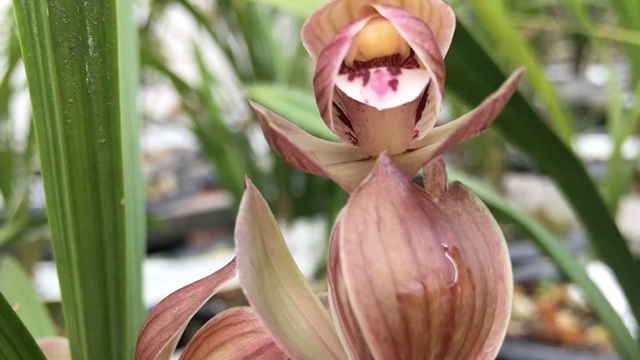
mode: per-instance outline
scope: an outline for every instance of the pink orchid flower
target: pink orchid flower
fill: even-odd
[[[256,188],[248,181],[236,224],[236,259],[219,271],[170,295],[151,312],[141,331],[136,349],[136,360],[169,360],[190,317],[237,271],[250,307],[233,308],[217,315],[198,331],[182,353],[180,360],[284,360],[494,360],[504,338],[510,312],[512,293],[512,275],[505,241],[497,224],[482,203],[460,183],[448,185],[444,163],[435,160],[426,171],[425,188],[412,184],[394,165],[390,157],[382,153],[371,174],[353,194],[340,216],[332,234],[328,266],[329,310],[325,308],[302,275],[289,252],[269,207]]]
[[[337,143],[315,138],[281,117],[258,104],[254,105],[268,141],[274,150],[293,166],[306,172],[330,178],[347,191],[352,192],[371,171],[378,156],[385,150],[391,155],[394,162],[405,175],[411,177],[422,167],[456,144],[479,134],[496,118],[515,91],[524,70],[517,70],[499,90],[468,114],[443,126],[433,129],[440,112],[445,81],[444,57],[450,45],[455,27],[455,16],[452,9],[441,0],[334,0],[315,12],[306,23],[302,32],[302,40],[316,64],[314,80],[314,89],[318,107],[325,123],[344,143]]]

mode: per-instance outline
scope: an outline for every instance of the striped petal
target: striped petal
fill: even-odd
[[[349,359],[366,360],[373,360],[373,357],[369,351],[368,346],[360,329],[352,309],[346,287],[340,261],[340,246],[339,241],[340,219],[338,219],[334,227],[330,244],[327,268],[327,275],[329,290],[329,302],[332,316],[337,326],[339,335],[349,354]]]
[[[322,51],[331,41],[336,34],[351,21],[361,18],[367,5],[380,4],[395,6],[419,18],[428,25],[435,37],[442,54],[447,54],[455,28],[455,15],[453,11],[445,2],[438,0],[334,0],[323,6],[312,15],[305,24],[302,31],[303,42],[312,57],[316,60]]]
[[[241,284],[248,300],[254,310],[272,335],[274,340],[285,353],[295,360],[346,360],[347,356],[335,331],[329,315],[301,273],[286,246],[275,219],[266,202],[257,189],[247,179],[245,194],[241,203],[235,230],[237,255]]]
[[[292,166],[300,170],[317,175],[330,178],[347,191],[353,191],[369,173],[374,163],[367,154],[358,148],[347,144],[331,142],[314,137],[290,122],[260,105],[254,103],[253,106],[261,123],[265,137],[272,148]]]
[[[61,337],[48,337],[44,338],[37,339],[37,343],[40,348],[45,356],[47,360],[71,360],[71,352],[69,342],[67,338]]]
[[[136,347],[135,360],[170,360],[178,342],[188,323],[198,310],[228,281],[236,275],[236,263],[235,259],[224,267],[216,272],[173,293],[161,301],[150,313],[141,328]]]
[[[233,308],[217,315],[203,326],[195,335],[189,343],[182,354],[179,360],[216,360],[220,359],[229,360],[284,360],[288,358],[277,346],[257,315],[248,306],[240,308]]]
[[[414,143],[413,148],[406,153],[394,157],[394,161],[400,170],[408,176],[414,176],[420,168],[442,154],[449,149],[466,140],[475,137],[485,130],[497,117],[501,113],[509,99],[513,96],[524,73],[524,69],[519,69],[511,75],[509,79],[494,93],[475,109],[460,118],[430,131],[425,138]]]
[[[497,224],[483,204],[470,192],[458,183],[443,189],[446,183],[446,174],[442,172],[427,182],[432,189],[423,189],[413,184],[395,168],[390,158],[385,154],[380,157],[372,174],[351,197],[342,214],[338,238],[340,268],[343,274],[348,299],[363,336],[373,357],[378,360],[388,359],[407,360],[421,359],[436,360],[494,360],[505,334],[510,312],[512,292],[512,277],[505,241]],[[444,171],[443,165],[425,171]]]

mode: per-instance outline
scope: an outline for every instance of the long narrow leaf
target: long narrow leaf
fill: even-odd
[[[487,186],[476,180],[455,171],[449,171],[450,180],[460,181],[468,187],[484,201],[493,213],[501,215],[505,219],[518,227],[550,257],[570,280],[581,288],[590,305],[610,334],[615,346],[622,357],[627,360],[640,359],[640,349],[629,331],[624,324],[620,317],[609,303],[602,293],[589,277],[582,265],[575,259],[573,255],[562,243],[560,239],[543,226],[526,214],[516,209]]]
[[[27,329],[21,321],[11,305],[7,301],[2,293],[0,293],[0,324],[3,324],[0,327],[0,360],[46,360],[33,337],[29,333]]]
[[[45,306],[36,295],[35,290],[32,286],[30,277],[18,262],[10,257],[5,258],[0,258],[0,292],[2,292],[10,303],[17,306],[16,312],[32,336],[37,339],[56,335],[54,324]]]
[[[492,35],[493,39],[502,53],[506,54],[511,64],[518,66],[526,66],[528,73],[527,79],[546,106],[553,127],[564,141],[569,145],[573,132],[573,124],[566,108],[552,83],[547,79],[542,67],[533,50],[517,30],[500,1],[471,0],[470,2],[475,9],[475,13]]]
[[[15,0],[14,5],[34,117],[46,194],[47,212],[52,234],[52,244],[61,287],[65,322],[74,359],[128,359],[133,355],[134,343],[142,317],[141,284],[141,260],[143,245],[144,221],[139,147],[137,133],[139,125],[135,110],[136,98],[137,66],[130,0],[85,1],[77,2],[61,0]]]
[[[13,135],[9,113],[9,104],[13,91],[10,82],[11,77],[19,62],[20,56],[19,48],[17,45],[17,36],[12,32],[9,43],[6,49],[2,49],[5,53],[7,60],[6,68],[0,79],[0,166],[2,170],[0,173],[0,196],[8,203],[12,195],[13,186],[14,160]]]

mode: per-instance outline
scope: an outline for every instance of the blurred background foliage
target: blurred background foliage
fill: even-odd
[[[449,0],[460,22],[447,60],[446,106],[440,119],[443,123],[464,114],[500,85],[509,71],[524,65],[528,71],[520,92],[489,131],[446,155],[453,177],[467,183],[499,217],[509,240],[532,240],[556,263],[562,274],[580,287],[594,311],[601,320],[620,356],[628,360],[640,358],[638,343],[632,336],[634,319],[640,319],[640,233],[637,229],[640,171],[640,0]],[[248,175],[269,200],[276,215],[286,223],[312,218],[325,224],[324,236],[348,196],[331,181],[294,170],[267,147],[248,101],[260,102],[318,137],[337,140],[320,120],[311,89],[313,66],[298,36],[304,19],[324,2],[320,0],[135,0],[134,19],[139,33],[140,85],[139,105],[143,129],[144,168],[147,182],[147,207],[150,218],[149,251],[168,248],[176,225],[184,232],[203,222],[173,221],[173,217],[197,205],[202,193],[215,192],[225,199],[216,215],[233,214],[243,192],[243,178]],[[12,10],[7,2],[0,27],[0,250],[9,257],[1,272],[30,273],[41,258],[49,259],[46,228],[36,145],[29,112],[23,110],[27,94]],[[586,257],[602,261],[612,270],[628,303],[622,310],[589,276],[582,260],[565,240],[575,234],[589,244]],[[52,321],[27,318],[17,312],[33,335],[52,332]],[[172,133],[181,134],[178,143],[193,141],[196,155],[165,146],[173,141]],[[8,299],[26,293],[3,283],[0,271],[0,289]],[[38,317],[47,311],[40,308],[33,316]]]

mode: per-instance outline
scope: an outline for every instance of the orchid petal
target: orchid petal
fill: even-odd
[[[286,355],[280,350],[262,324],[260,319],[249,307],[242,307],[227,310],[217,315],[205,324],[195,335],[186,347],[179,360],[216,360],[220,359],[229,360],[282,360],[287,359]]]
[[[348,294],[345,286],[343,274],[340,263],[340,247],[339,243],[340,217],[339,217],[334,227],[330,243],[327,270],[327,276],[329,288],[329,302],[332,316],[335,322],[338,326],[338,333],[349,354],[349,359],[368,360],[373,360],[367,344],[360,329],[350,304]]]
[[[380,153],[387,151],[392,154],[400,154],[405,152],[411,145],[414,134],[415,123],[413,119],[415,118],[420,106],[420,99],[417,99],[405,105],[381,111],[352,99],[347,96],[342,95],[338,91],[340,107],[350,118],[352,127],[357,135],[357,146],[363,151],[373,157],[377,157]]]
[[[413,176],[423,166],[461,142],[476,136],[485,130],[497,117],[502,111],[509,100],[517,90],[517,86],[524,73],[524,69],[519,69],[513,73],[507,81],[494,93],[475,109],[463,116],[442,126],[437,127],[429,132],[425,138],[413,145],[413,149],[404,154],[393,157],[394,161],[400,170],[408,176]]]
[[[343,360],[347,357],[331,322],[329,315],[299,270],[282,237],[276,221],[265,200],[249,180],[245,182],[246,190],[241,203],[235,230],[237,256],[241,283],[246,296],[253,309],[273,336],[274,340],[285,353],[297,360]]]
[[[254,108],[262,125],[265,137],[272,148],[292,166],[300,170],[317,175],[330,178],[347,191],[353,191],[369,173],[374,163],[367,154],[358,148],[347,144],[330,142],[312,136],[290,122],[260,105],[253,103]]]
[[[396,29],[413,50],[425,67],[429,74],[431,81],[429,88],[425,93],[418,108],[419,112],[416,117],[414,139],[422,139],[435,124],[440,110],[445,81],[445,68],[443,56],[436,39],[428,24],[427,24],[419,18],[400,8],[386,5],[372,5],[378,13],[392,23]]]
[[[47,337],[38,339],[37,343],[40,348],[45,356],[47,360],[72,360],[71,353],[69,342],[67,338],[54,336],[52,337]]]
[[[398,7],[418,17],[429,26],[436,39],[442,54],[446,54],[449,48],[455,28],[455,15],[453,11],[445,2],[438,0],[336,0],[328,3],[316,11],[305,24],[302,31],[302,40],[313,59],[317,59],[322,51],[339,31],[350,22],[362,17],[363,8],[372,4],[384,4]]]
[[[353,127],[347,115],[341,112],[340,104],[335,104],[334,100],[335,86],[335,81],[338,76],[344,60],[356,36],[365,26],[371,19],[371,17],[367,17],[348,24],[336,35],[328,46],[323,49],[318,59],[316,66],[313,83],[314,90],[316,99],[321,116],[328,127],[339,137],[347,143],[356,144],[357,140]]]
[[[170,359],[184,330],[190,320],[195,314],[221,287],[225,283],[236,275],[236,263],[235,258],[223,268],[204,278],[178,290],[161,301],[149,314],[141,329],[136,346],[135,360],[166,360]]]
[[[440,197],[432,198],[433,191],[426,191],[411,183],[394,165],[388,155],[382,154],[371,175],[351,197],[343,212],[339,230],[340,262],[350,303],[361,330],[375,359],[484,360],[494,359],[505,335],[511,306],[512,278],[506,243],[497,224],[483,205],[472,193],[459,184],[454,184]],[[441,184],[443,180],[427,182],[431,186]]]

